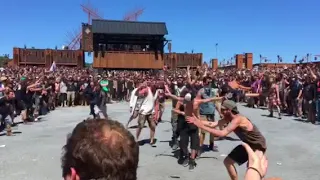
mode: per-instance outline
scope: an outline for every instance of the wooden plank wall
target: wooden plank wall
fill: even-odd
[[[18,48],[14,48],[13,51],[13,64],[19,66],[32,65],[50,67],[53,61],[55,61],[57,65],[69,66],[84,67],[85,63],[84,56],[84,52],[80,50],[66,50],[44,49],[30,49]]]
[[[194,68],[198,66],[201,66],[203,61],[203,57],[202,53],[192,53],[194,54],[186,53],[166,53],[164,56],[165,59],[164,60],[165,64],[169,66],[169,67],[173,69],[178,68],[185,68],[188,66],[192,66],[190,67]]]
[[[104,55],[100,52],[96,52],[99,54],[95,55],[94,56],[93,68],[107,68],[114,69],[112,68],[131,69],[162,69],[164,64],[163,58],[160,52],[158,55],[158,59],[156,59],[156,57],[155,53],[151,52],[123,52],[109,51],[104,53]]]

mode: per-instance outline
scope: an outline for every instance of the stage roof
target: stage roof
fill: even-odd
[[[105,20],[95,19],[93,20],[92,21],[92,31],[93,33],[106,34],[121,34],[142,35],[167,35],[168,33],[166,25],[164,22],[149,22],[129,21]]]

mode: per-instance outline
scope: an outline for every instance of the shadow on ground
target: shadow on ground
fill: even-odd
[[[21,134],[23,132],[19,131],[15,131],[14,130],[13,135]],[[5,136],[6,134],[6,132],[0,132],[0,136]]]

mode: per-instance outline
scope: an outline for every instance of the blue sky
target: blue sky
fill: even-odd
[[[196,1],[186,0],[164,0],[158,1],[136,0],[121,0],[117,1],[101,0],[91,0],[90,3],[107,19],[122,19],[127,12],[142,7],[146,9],[139,19],[141,21],[159,21],[166,22],[169,33],[167,38],[172,40],[172,52],[202,52],[206,61],[216,56],[215,44],[218,43],[218,59],[229,59],[237,53],[250,52],[254,53],[254,61],[259,63],[259,53],[275,62],[277,55],[282,56],[285,62],[291,62],[296,54],[300,58],[307,54],[320,55],[320,0],[265,0],[261,1],[257,0],[200,0]],[[14,0],[6,1],[2,0],[0,4],[0,20],[2,24],[0,30],[0,54],[8,53],[12,56],[12,48],[27,45],[27,47],[48,48],[60,47],[68,42],[67,32],[79,31],[81,22],[87,22],[87,16],[80,7],[80,3],[87,3],[87,0],[57,0],[53,1],[31,0]]]

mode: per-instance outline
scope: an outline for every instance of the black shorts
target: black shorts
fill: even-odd
[[[188,133],[190,137],[190,149],[195,150],[197,150],[201,147],[198,146],[200,146],[199,131],[200,130],[197,129],[193,130],[189,130]]]
[[[178,115],[177,128],[177,130],[180,136],[180,143],[182,147],[179,148],[187,148],[189,142],[190,140],[190,149],[194,150],[198,150],[200,145],[199,133],[199,129],[194,125],[190,126],[191,125],[186,122],[185,121],[184,116]]]
[[[26,109],[26,105],[24,101],[22,100],[17,100],[17,104],[16,109],[19,111],[25,110]]]
[[[236,162],[239,166],[247,162],[248,160],[248,155],[246,149],[241,145],[239,145],[233,149],[228,156],[231,159]],[[252,151],[258,150],[263,151],[261,152],[265,153],[266,149],[262,148],[256,148],[252,146],[249,146],[254,150]]]

